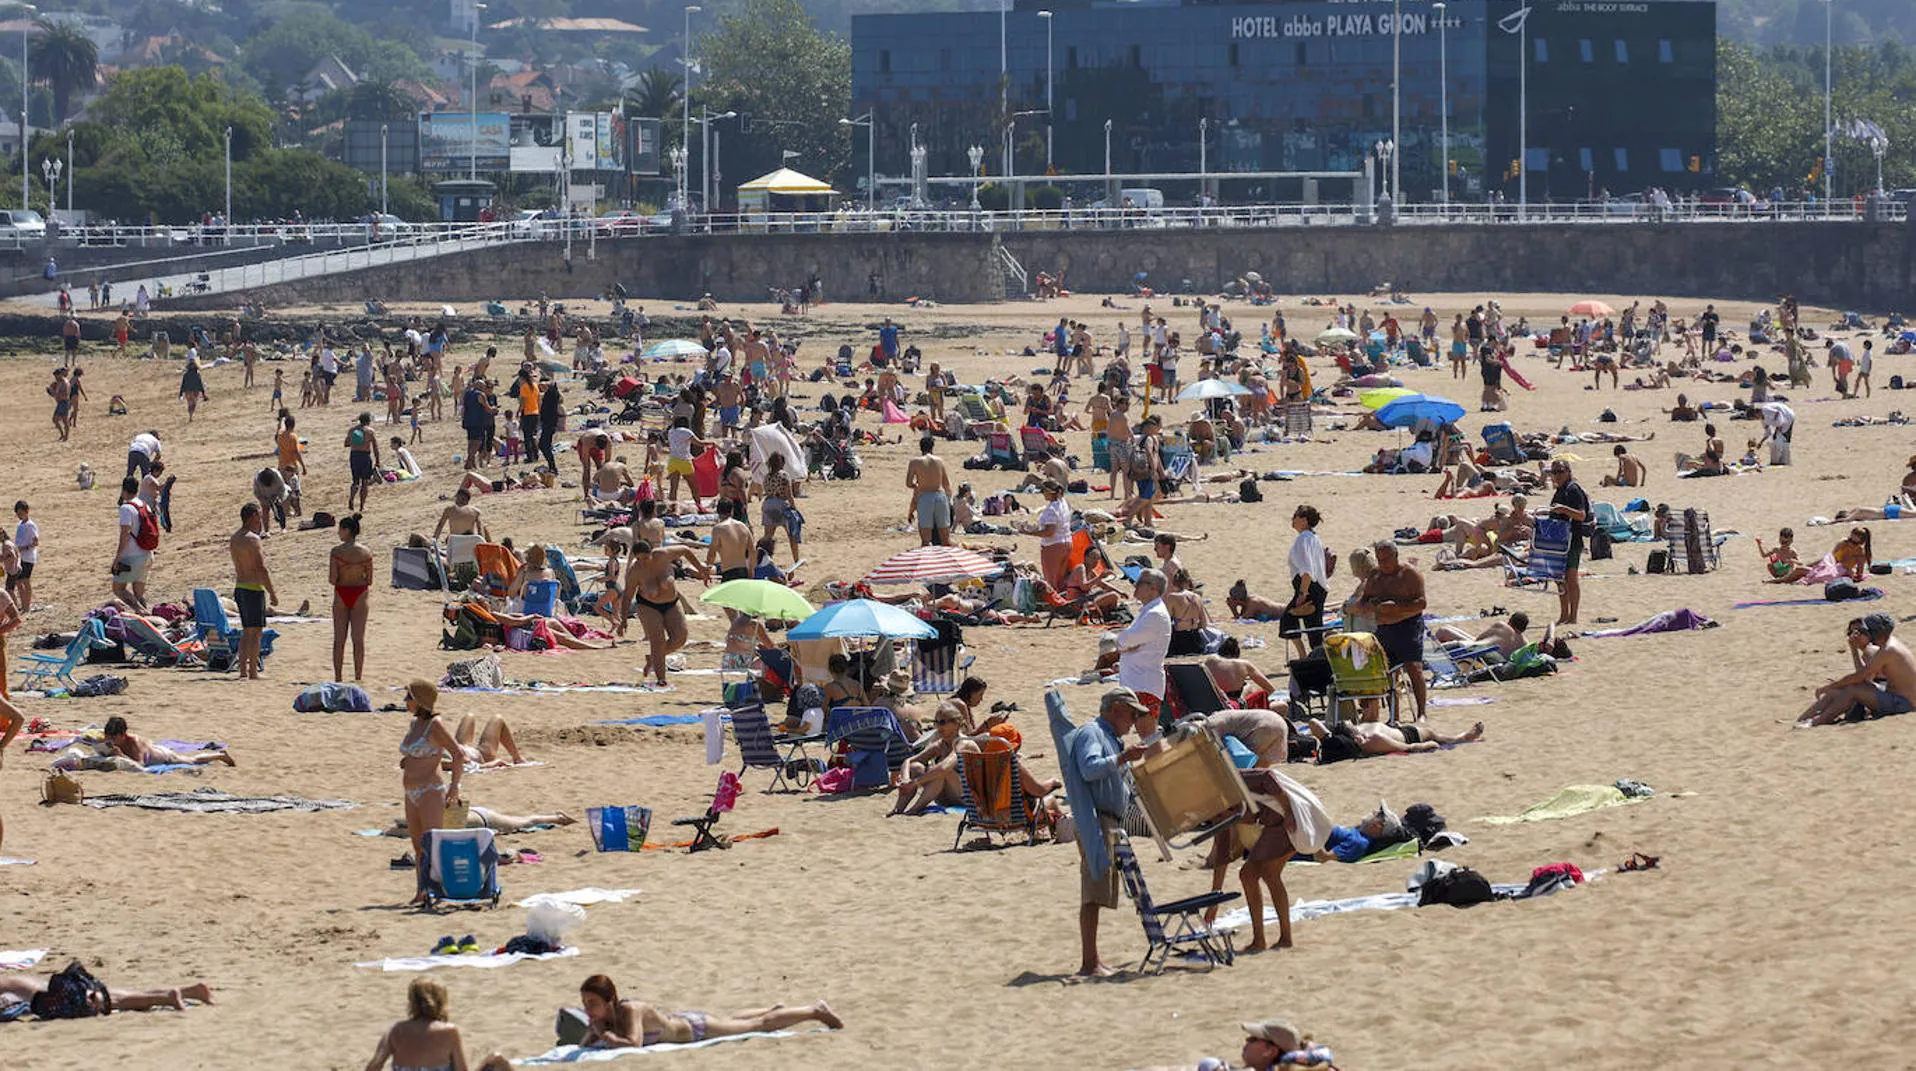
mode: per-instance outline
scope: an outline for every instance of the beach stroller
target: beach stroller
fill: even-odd
[[[1396,675],[1392,672],[1382,645],[1372,633],[1333,633],[1325,638],[1325,648],[1333,679],[1327,704],[1332,724],[1343,720],[1345,704],[1384,702],[1387,721],[1394,724],[1398,721],[1399,706],[1396,686]]]
[[[427,907],[445,903],[472,906],[483,904],[496,907],[502,894],[498,873],[498,855],[492,830],[487,828],[467,829],[431,829],[425,833],[423,850],[426,860],[423,876]]]
[[[1707,512],[1694,508],[1686,508],[1680,513],[1672,511],[1665,525],[1665,535],[1668,551],[1667,573],[1701,574],[1715,569],[1719,563],[1717,547]]]
[[[232,667],[237,657],[243,630],[232,626],[218,595],[212,588],[194,588],[192,593],[195,621],[199,637],[205,645],[204,656],[206,668],[215,671],[224,671]],[[270,654],[278,632],[265,628],[261,634],[259,655],[262,661]]]
[[[694,852],[711,849],[730,848],[729,840],[713,832],[712,828],[723,815],[733,810],[741,790],[738,774],[727,770],[720,774],[711,802],[704,815],[675,819],[673,824],[693,827],[693,839],[688,850]]]
[[[1019,832],[1024,833],[1027,844],[1035,842],[1039,811],[1038,804],[1026,795],[1022,786],[1018,756],[1007,741],[994,737],[983,741],[978,753],[958,753],[957,762],[962,794],[962,808],[952,850],[959,851],[967,830],[983,833],[988,845],[994,833],[1006,837]]]
[[[1486,425],[1482,432],[1486,451],[1493,462],[1500,464],[1521,464],[1526,461],[1526,457],[1519,444],[1512,426],[1507,422]]]

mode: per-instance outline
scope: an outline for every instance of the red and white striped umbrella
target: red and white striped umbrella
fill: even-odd
[[[957,547],[933,545],[919,547],[896,554],[882,562],[864,578],[865,583],[874,585],[887,584],[943,583],[990,575],[1003,569],[1001,564],[974,552]]]

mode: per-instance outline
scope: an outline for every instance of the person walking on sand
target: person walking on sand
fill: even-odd
[[[935,437],[925,434],[919,441],[921,455],[908,463],[904,481],[912,496],[907,517],[915,513],[921,545],[949,545],[952,524],[951,487],[948,471],[943,460],[935,454]]]
[[[182,372],[178,395],[186,401],[189,424],[193,422],[199,403],[208,397],[196,350],[189,350],[189,354]]]
[[[334,681],[343,681],[344,654],[349,635],[353,646],[354,682],[362,682],[365,657],[365,637],[369,607],[368,593],[373,579],[373,556],[367,548],[357,542],[361,529],[361,517],[355,513],[340,519],[337,526],[340,543],[329,553],[329,581],[335,592],[332,608]]]
[[[640,675],[652,674],[660,690],[668,687],[666,662],[669,656],[684,647],[687,637],[687,625],[674,575],[674,562],[682,559],[701,581],[710,582],[710,572],[690,547],[681,545],[655,547],[644,538],[634,542],[631,561],[626,574],[623,617],[629,621],[636,613],[650,648]]]
[[[1061,764],[1072,801],[1089,808],[1091,813],[1075,814],[1080,869],[1079,926],[1081,957],[1079,976],[1106,977],[1116,972],[1102,961],[1098,947],[1100,912],[1119,907],[1120,874],[1115,859],[1116,842],[1130,799],[1123,773],[1124,766],[1145,754],[1143,743],[1122,746],[1122,738],[1142,725],[1141,734],[1156,728],[1155,718],[1133,689],[1118,686],[1103,693],[1097,718],[1071,730],[1062,740]]]
[[[266,521],[259,502],[248,502],[240,509],[240,528],[229,538],[229,551],[235,570],[236,578],[233,596],[238,610],[242,632],[237,669],[240,679],[258,679],[263,668],[260,650],[269,605],[277,607],[277,595],[264,556],[261,535]]]
[[[368,507],[370,487],[377,481],[380,462],[378,437],[371,427],[373,419],[370,412],[362,412],[346,434],[343,445],[349,452],[351,481],[346,509],[353,510],[356,495],[362,512]]]
[[[52,382],[46,387],[46,392],[53,400],[54,404],[52,422],[60,441],[68,441],[70,432],[71,392],[67,368],[54,369]]]
[[[153,553],[159,543],[159,524],[151,508],[139,498],[140,482],[129,476],[123,480],[118,509],[119,536],[111,571],[113,595],[138,614],[147,612],[144,596]]]

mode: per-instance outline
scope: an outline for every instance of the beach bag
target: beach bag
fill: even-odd
[[[503,670],[496,656],[488,655],[480,657],[455,661],[448,664],[446,672],[440,682],[440,687],[451,689],[497,689],[503,687]]]
[[[153,510],[137,499],[133,502],[138,518],[134,539],[139,549],[150,552],[158,548],[160,541],[160,527]]]
[[[1150,479],[1152,470],[1151,459],[1145,448],[1146,437],[1140,436],[1133,443],[1132,451],[1128,461],[1127,475],[1134,480]]]
[[[587,807],[587,822],[595,849],[600,852],[630,852],[642,850],[648,833],[652,813],[650,808],[638,806]]]
[[[847,793],[853,790],[856,776],[855,771],[850,766],[842,766],[829,769],[815,779],[814,786],[821,794],[833,795]],[[882,752],[879,753],[882,762]]]
[[[1597,528],[1592,533],[1590,539],[1590,559],[1595,560],[1607,560],[1613,558],[1612,538],[1605,529]]]
[[[48,804],[62,803],[79,804],[84,801],[84,792],[81,782],[76,778],[63,771],[53,771],[43,780],[42,789],[43,801]]]
[[[1861,588],[1856,582],[1848,578],[1839,578],[1826,583],[1824,590],[1824,600],[1831,602],[1848,601],[1863,598],[1865,594],[1865,589]]]
[[[1646,563],[1645,572],[1652,574],[1662,574],[1668,572],[1669,564],[1669,555],[1667,549],[1658,549],[1650,552]]]
[[[1246,503],[1254,503],[1263,501],[1263,497],[1254,478],[1248,478],[1241,481],[1239,491],[1240,501]]]
[[[1458,867],[1435,874],[1420,885],[1418,907],[1443,904],[1461,908],[1492,901],[1496,896],[1487,878],[1475,870],[1465,867]]]
[[[121,676],[102,674],[97,674],[86,678],[75,685],[70,692],[71,696],[77,698],[109,696],[123,694],[128,686],[127,678]]]
[[[48,979],[45,992],[34,996],[31,1003],[35,1014],[44,1019],[69,1019],[93,1017],[99,1014],[110,1014],[112,1009],[110,995],[105,984],[90,974],[80,962],[76,960]],[[102,1011],[96,1011],[89,998],[98,995]]]

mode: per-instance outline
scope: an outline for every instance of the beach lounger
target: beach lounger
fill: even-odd
[[[983,833],[988,845],[993,834],[1007,837],[1022,831],[1028,844],[1035,843],[1038,807],[1023,791],[1018,756],[1005,740],[994,738],[983,743],[984,750],[974,753],[959,752],[957,758],[963,805],[953,847],[954,851],[960,850],[967,830]]]
[[[423,851],[427,860],[424,876],[426,900],[428,907],[444,904],[497,906],[502,892],[498,876],[498,856],[492,830],[485,828],[472,829],[436,829],[425,832]]]
[[[781,736],[773,732],[762,701],[730,710],[733,735],[738,747],[742,764],[738,774],[754,768],[771,770],[773,776],[765,791],[806,789],[811,782],[815,767],[813,761],[805,752],[805,744],[824,742],[824,734]]]
[[[911,754],[911,744],[893,710],[881,707],[839,707],[826,713],[826,734],[830,747],[842,750],[854,773],[853,788],[857,790],[888,787],[892,771],[902,767]]]
[[[1714,570],[1719,563],[1717,547],[1707,512],[1693,508],[1686,508],[1680,512],[1672,511],[1665,525],[1665,538],[1668,549],[1668,562],[1667,573],[1699,574]]]
[[[1387,721],[1394,724],[1399,718],[1394,674],[1390,670],[1385,650],[1373,634],[1345,632],[1326,636],[1325,647],[1333,679],[1327,705],[1332,725],[1345,717],[1346,705],[1380,701],[1384,703]]]
[[[28,690],[47,690],[54,686],[74,687],[72,673],[83,663],[89,650],[111,646],[106,636],[103,621],[93,617],[84,623],[60,656],[42,652],[27,652],[16,667],[13,687]]]
[[[1207,667],[1201,662],[1168,662],[1164,664],[1170,691],[1166,698],[1170,699],[1174,714],[1179,718],[1194,714],[1206,714],[1233,708],[1218,688]]]
[[[930,623],[940,634],[939,639],[916,641],[910,661],[914,692],[927,695],[943,695],[955,692],[963,676],[975,659],[967,654],[964,647],[962,627],[951,621],[941,619]]]
[[[694,834],[688,851],[695,852],[704,850],[729,848],[729,842],[713,832],[713,827],[725,813],[729,813],[734,808],[740,789],[738,774],[729,771],[720,774],[711,803],[703,815],[676,819],[673,824],[693,827]]]
[[[1241,897],[1239,892],[1209,892],[1162,904],[1154,902],[1143,877],[1142,870],[1128,839],[1119,836],[1113,864],[1118,866],[1126,892],[1133,899],[1149,945],[1139,969],[1161,974],[1173,953],[1192,954],[1205,962],[1207,969],[1232,963],[1235,955],[1230,932],[1212,931],[1202,921],[1203,912]]]
[[[110,638],[116,631],[123,637],[123,641],[134,654],[160,666],[197,665],[197,656],[181,649],[144,618],[136,615],[125,614],[114,618],[114,625],[107,629]]]
[[[233,667],[242,637],[242,630],[232,626],[218,595],[212,588],[194,588],[192,593],[196,627],[200,638],[205,643],[205,667],[214,671],[223,671]],[[260,656],[262,661],[271,654],[273,643],[277,636],[277,631],[269,628],[261,631]]]

